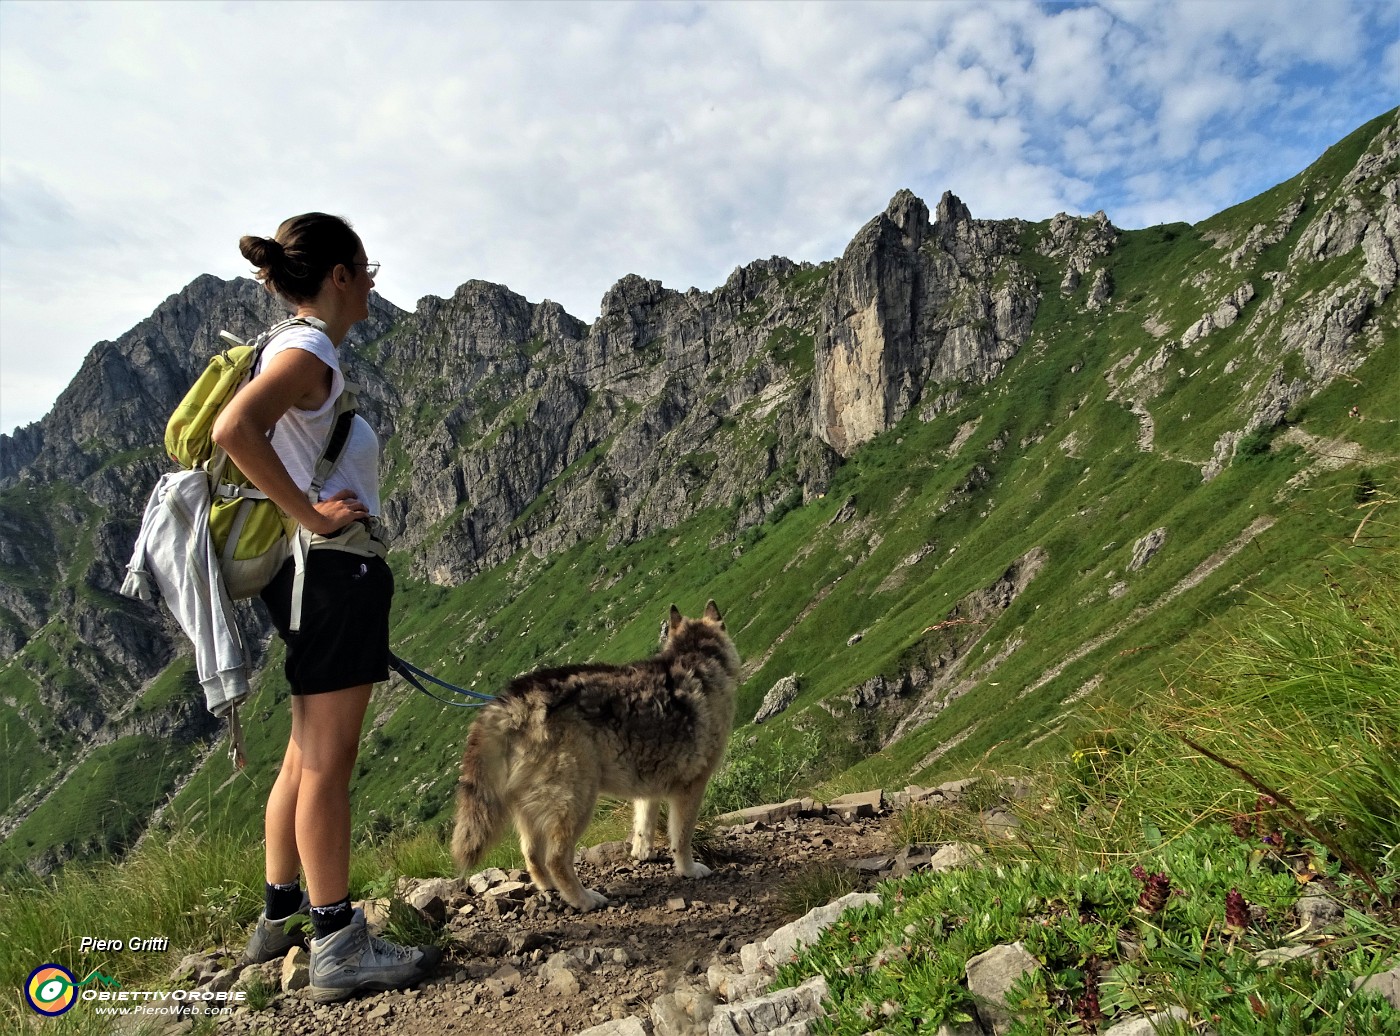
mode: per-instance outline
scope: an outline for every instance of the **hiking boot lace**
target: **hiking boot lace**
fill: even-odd
[[[411,959],[416,951],[412,948],[403,946],[375,937],[371,936],[369,940],[370,946],[376,957],[383,959],[387,958],[397,963],[406,963]]]

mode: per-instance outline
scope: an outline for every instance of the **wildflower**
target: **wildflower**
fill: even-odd
[[[1232,829],[1242,838],[1248,838],[1247,826],[1252,818],[1256,834],[1264,845],[1274,848],[1284,848],[1286,836],[1278,821],[1277,799],[1262,793],[1256,797],[1253,814],[1236,816],[1232,822]]]
[[[1133,875],[1145,885],[1137,905],[1138,909],[1151,916],[1161,911],[1167,903],[1173,891],[1168,875],[1164,872],[1148,873],[1141,866],[1133,868]]]
[[[1226,920],[1226,930],[1232,934],[1241,934],[1249,928],[1251,920],[1249,905],[1237,889],[1233,888],[1227,893],[1225,910]]]
[[[1271,797],[1262,794],[1257,797],[1255,805],[1255,822],[1258,835],[1267,842],[1269,837],[1275,830],[1277,826],[1270,815],[1276,805],[1276,801]]]
[[[1231,819],[1231,828],[1236,837],[1246,840],[1250,839],[1253,833],[1253,818],[1249,815],[1240,813],[1234,815]]]
[[[1091,955],[1087,961],[1083,975],[1085,993],[1074,1002],[1075,1015],[1090,1029],[1095,1031],[1098,1023],[1104,1019],[1099,1002],[1099,962],[1097,956]]]

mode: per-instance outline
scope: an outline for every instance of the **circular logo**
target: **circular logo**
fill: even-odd
[[[67,969],[55,964],[45,964],[35,969],[28,978],[25,988],[25,996],[30,1007],[39,1014],[52,1017],[63,1014],[73,1006],[77,999],[74,976]]]

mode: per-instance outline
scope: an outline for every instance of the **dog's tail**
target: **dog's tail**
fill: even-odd
[[[501,753],[502,738],[494,736],[492,716],[485,712],[473,725],[463,758],[461,776],[456,789],[456,812],[452,851],[459,868],[464,872],[475,866],[496,843],[509,815],[503,790],[507,775],[507,762]]]

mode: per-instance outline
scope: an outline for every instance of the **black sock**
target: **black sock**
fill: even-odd
[[[311,917],[315,932],[315,938],[321,939],[349,925],[353,917],[351,902],[348,896],[339,902],[324,906],[312,906]]]
[[[272,920],[284,919],[296,913],[301,909],[303,893],[298,880],[283,884],[265,884],[265,916]]]

